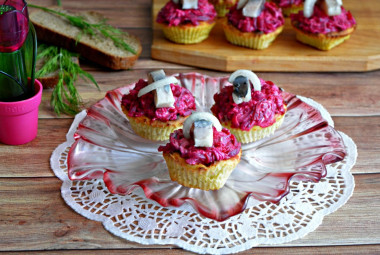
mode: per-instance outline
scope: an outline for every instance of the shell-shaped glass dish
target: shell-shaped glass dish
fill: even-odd
[[[183,186],[171,180],[162,153],[156,149],[167,142],[153,142],[140,137],[131,129],[128,119],[121,110],[121,97],[136,85],[133,84],[107,92],[105,97],[88,109],[87,115],[80,123],[75,134],[75,141],[69,152],[68,159],[68,172],[70,180],[84,180],[98,178],[103,178],[106,185],[112,193],[126,195],[136,188],[141,187],[147,198],[154,200],[163,206],[179,206],[188,201],[201,215],[215,220],[222,221],[243,211],[250,196],[261,201],[277,202],[288,193],[290,179],[316,182],[326,175],[326,165],[342,160],[346,155],[346,150],[342,139],[338,132],[323,118],[318,110],[291,94],[283,92],[283,96],[287,105],[287,112],[282,125],[274,134],[269,137],[253,143],[243,145],[241,160],[227,181],[224,187],[215,191],[207,191]],[[220,78],[206,76],[198,73],[176,74],[182,85],[191,91],[195,97],[198,111],[209,111],[214,102],[212,97],[224,86],[229,85],[227,77]]]

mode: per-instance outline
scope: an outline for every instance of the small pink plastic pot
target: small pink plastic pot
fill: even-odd
[[[11,145],[19,145],[27,143],[33,140],[37,136],[38,124],[38,109],[41,102],[42,91],[43,89],[42,85],[37,79],[35,81],[36,94],[32,97],[28,99],[20,101],[14,102],[0,102],[0,143]]]

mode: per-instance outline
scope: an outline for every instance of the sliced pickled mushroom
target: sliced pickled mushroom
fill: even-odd
[[[253,86],[255,91],[261,91],[261,83],[259,79],[256,74],[249,70],[238,70],[231,74],[228,81],[234,85],[234,91],[232,95],[233,99],[236,104],[241,104],[239,103],[247,102],[251,100],[251,88],[250,84],[251,82]]]
[[[194,122],[194,128],[193,132],[194,138],[194,146],[197,147],[212,147],[213,145],[213,131],[212,127],[213,127],[212,123],[213,122],[202,119],[203,120],[198,120]]]
[[[210,113],[204,112],[195,112],[188,117],[185,121],[183,127],[183,131],[185,138],[190,139],[190,131],[194,123],[194,131],[193,131],[195,142],[197,143],[196,147],[211,147],[213,139],[213,131],[212,126],[214,126],[217,131],[221,131],[222,127],[219,121],[215,116]]]
[[[257,18],[261,13],[264,8],[265,0],[249,0],[247,1],[241,1],[245,3],[241,3],[240,6],[244,6],[242,12],[244,16],[248,17]]]
[[[141,89],[138,94],[138,98],[152,91],[155,91],[154,97],[155,103],[156,108],[169,107],[174,107],[175,100],[169,84],[179,84],[178,80],[174,77],[166,77],[163,70],[160,70],[149,73],[149,80],[152,80],[153,82],[147,86]]]
[[[303,13],[306,18],[310,18],[312,16],[314,8],[314,6],[317,0],[305,0],[304,5]]]
[[[239,104],[243,102],[247,102],[251,100],[251,94],[250,83],[247,77],[243,76],[238,76],[233,82],[233,88],[234,86],[233,94],[232,94],[234,102],[237,104]]]
[[[341,14],[341,12],[342,0],[324,0],[321,2],[321,6],[325,13],[329,16],[335,16]],[[303,13],[306,18],[310,18],[313,14],[314,7],[317,1],[318,0],[306,0],[304,3],[304,8]]]
[[[322,8],[327,15],[330,16],[334,16],[339,15],[341,14],[341,10],[342,2],[341,0],[326,0],[322,2]]]
[[[182,9],[198,9],[198,0],[174,0],[172,1],[176,4],[182,4]]]

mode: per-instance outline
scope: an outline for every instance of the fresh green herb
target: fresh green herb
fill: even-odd
[[[77,55],[66,50],[55,46],[48,46],[41,43],[38,48],[37,60],[43,59],[45,62],[43,66],[37,71],[36,76],[37,78],[46,76],[48,74],[58,71],[59,80],[53,90],[51,98],[51,104],[56,114],[59,115],[63,113],[74,115],[80,111],[83,105],[82,100],[74,84],[79,76],[86,80],[90,80],[99,90],[99,87],[92,75],[82,70],[78,64],[73,61],[73,57],[77,57]]]
[[[58,6],[62,6],[61,0],[57,0],[57,4]]]
[[[80,16],[74,16],[55,10],[40,6],[30,4],[27,6],[40,9],[63,17],[67,19],[72,25],[78,27],[83,31],[77,36],[77,41],[80,41],[82,34],[87,34],[93,36],[97,36],[100,32],[104,37],[109,38],[114,42],[115,46],[128,51],[135,55],[138,53],[128,45],[124,40],[123,36],[128,34],[106,23],[106,19],[101,20],[99,23],[90,23],[86,21],[84,17]]]

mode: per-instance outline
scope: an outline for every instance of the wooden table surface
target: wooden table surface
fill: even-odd
[[[51,91],[45,90],[43,96],[39,116],[39,129],[37,138],[28,144],[20,146],[9,146],[0,144],[0,252],[39,254],[43,252],[58,254],[115,254],[119,253],[136,254],[182,254],[188,252],[171,245],[156,245],[146,246],[119,238],[106,231],[100,222],[89,220],[73,211],[63,200],[60,193],[61,182],[51,170],[49,160],[54,149],[65,140],[65,136],[73,120],[70,116],[55,116],[49,105]],[[261,77],[274,82],[289,92],[309,97],[322,104],[332,115],[336,129],[344,132],[354,140],[358,148],[358,160],[352,171],[355,178],[356,186],[352,198],[339,210],[325,217],[323,222],[316,230],[305,237],[292,242],[274,246],[262,246],[240,253],[250,254],[380,254],[380,80],[380,71],[360,73],[257,73]],[[74,11],[89,10],[99,11],[109,18],[110,23],[140,37],[143,45],[142,55],[132,70],[124,71],[111,71],[86,61],[81,62],[83,67],[93,75],[101,87],[99,92],[86,82],[79,81],[77,87],[88,106],[104,96],[106,91],[137,81],[140,77],[146,77],[147,72],[159,68],[164,68],[168,74],[195,71],[214,76],[228,75],[224,73],[155,61],[150,58],[150,46],[152,41],[151,0],[116,0],[112,1],[88,0],[62,0],[63,7]],[[30,3],[48,6],[55,4],[55,0],[29,0]]]

